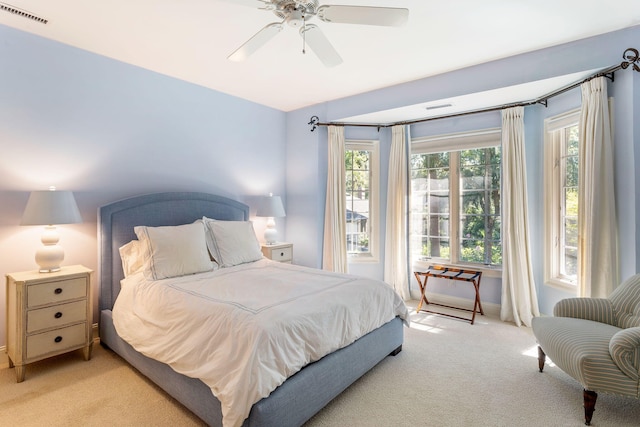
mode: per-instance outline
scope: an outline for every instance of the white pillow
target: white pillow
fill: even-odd
[[[194,222],[202,224],[205,230],[205,239],[207,247],[209,251],[210,257],[216,264],[218,261],[216,257],[218,255],[216,251],[215,253],[216,247],[213,238],[212,234],[207,226],[207,222],[217,221],[213,219],[206,217],[197,220]]]
[[[240,264],[255,261],[262,258],[262,253],[251,221],[221,221],[209,220],[202,218],[211,236],[210,242],[213,246],[210,250],[214,258],[221,267],[229,267]]]
[[[125,278],[143,270],[144,266],[144,248],[138,240],[133,240],[119,248],[122,265]]]
[[[133,228],[145,252],[145,261],[144,274],[147,279],[155,280],[192,274],[213,270],[213,265],[208,253],[205,238],[205,229],[200,222],[186,225],[154,227],[138,226]]]

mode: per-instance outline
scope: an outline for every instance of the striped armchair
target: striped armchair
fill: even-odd
[[[590,425],[594,410],[598,392],[629,396],[640,398],[640,274],[636,274],[628,279],[614,290],[608,298],[569,298],[558,302],[554,308],[554,317],[538,317],[533,319],[532,329],[538,343],[539,369],[542,373],[546,355],[561,369],[582,384],[584,391],[585,424]]]

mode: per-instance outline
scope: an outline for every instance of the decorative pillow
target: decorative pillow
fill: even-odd
[[[255,261],[262,258],[262,253],[251,221],[223,221],[205,220],[204,222],[211,236],[210,242],[213,246],[210,250],[214,258],[221,267],[229,267],[240,264]]]
[[[194,222],[202,224],[205,230],[205,239],[206,243],[211,259],[215,262],[217,267],[218,259],[215,257],[219,255],[215,251],[214,253],[216,247],[213,238],[212,234],[207,227],[207,223],[215,221],[217,220],[206,217],[204,217]]]
[[[125,278],[143,270],[144,266],[144,248],[138,240],[133,240],[119,248],[119,252],[121,258],[124,275]]]
[[[136,226],[134,230],[145,252],[144,274],[147,279],[155,280],[192,274],[213,270],[213,264],[208,253],[205,238],[205,229],[201,223],[194,223],[185,225],[156,227]]]

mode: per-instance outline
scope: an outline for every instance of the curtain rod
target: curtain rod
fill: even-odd
[[[587,78],[564,87],[533,100],[492,107],[464,112],[426,118],[388,123],[371,124],[367,123],[329,122],[320,122],[318,116],[312,116],[307,124],[311,126],[311,133],[319,126],[328,126],[375,127],[379,129],[385,127],[389,127],[397,125],[408,125],[430,121],[496,111],[519,106],[528,106],[537,104],[541,104],[547,107],[549,99],[559,95],[577,87],[586,82],[598,77],[605,76],[614,82],[614,73],[619,70],[631,67],[635,71],[640,73],[640,54],[638,50],[633,48],[627,48],[622,56],[624,61],[620,64],[598,72]]]

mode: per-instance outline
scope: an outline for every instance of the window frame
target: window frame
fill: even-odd
[[[564,136],[565,130],[579,124],[580,116],[580,109],[574,109],[546,119],[544,123],[544,217],[544,283],[553,287],[577,292],[578,286],[578,279],[572,280],[563,275],[561,265],[564,254],[562,252],[561,238],[563,230],[563,211],[562,207],[563,187],[564,180],[562,175],[561,158],[563,154]]]
[[[380,229],[379,225],[380,211],[379,203],[380,191],[380,165],[379,140],[361,140],[345,139],[345,155],[347,151],[367,151],[370,153],[369,158],[370,183],[369,190],[369,216],[368,223],[369,245],[369,251],[361,253],[347,252],[347,258],[349,263],[374,263],[380,261]]]
[[[450,259],[438,258],[427,260],[411,260],[413,266],[418,268],[435,264],[461,268],[471,268],[482,271],[489,277],[501,277],[502,265],[498,266],[467,262],[460,260],[461,250],[460,222],[461,218],[460,209],[461,205],[460,166],[460,151],[496,147],[501,147],[501,128],[490,128],[480,130],[417,138],[412,139],[410,156],[414,154],[430,154],[444,152],[450,152],[449,165],[449,237]],[[500,191],[502,191],[502,175],[501,177]]]

